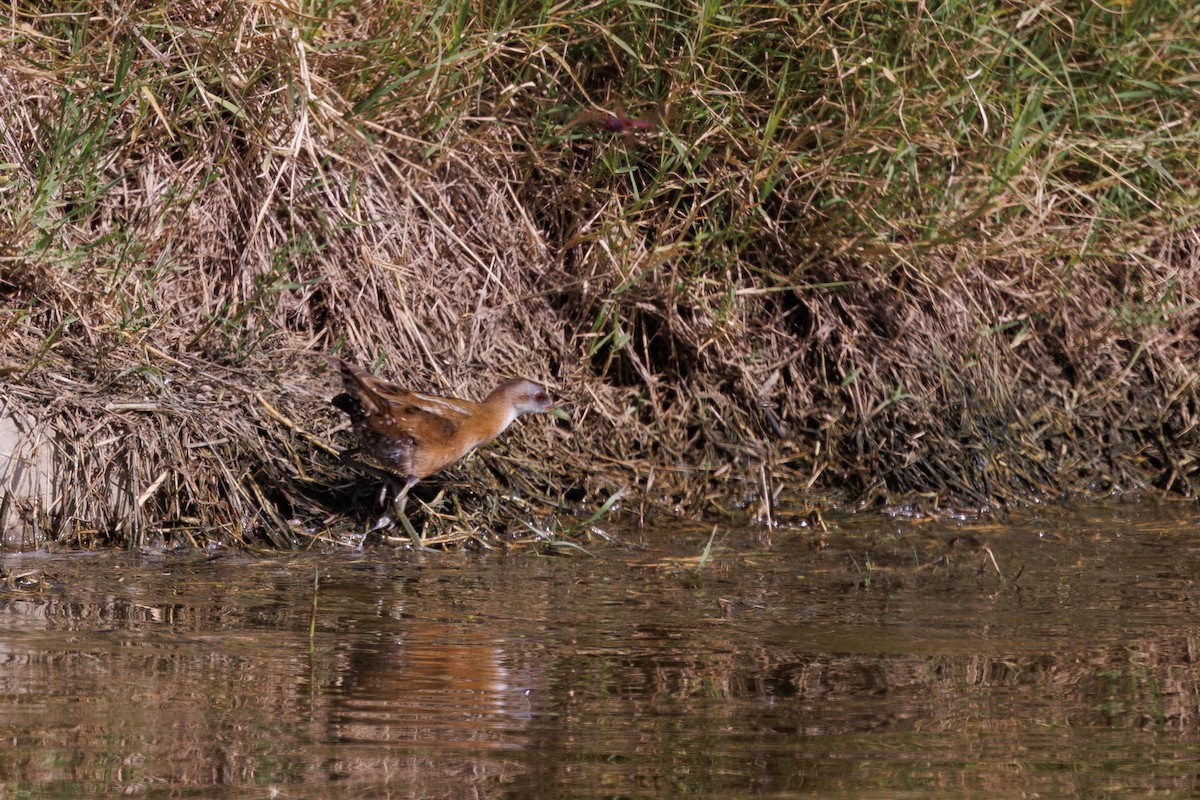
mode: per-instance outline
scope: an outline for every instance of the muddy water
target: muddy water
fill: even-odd
[[[1026,524],[844,520],[830,530],[717,531],[709,561],[698,564],[711,530],[669,526],[592,547],[597,557],[511,553],[420,555],[385,550],[262,558],[238,554],[7,554],[0,561],[8,579],[0,600],[0,797],[88,797],[124,794],[158,797],[835,797],[1194,796],[1200,785],[1200,620],[1197,615],[1200,527],[1190,511],[1127,508],[1052,515]]]

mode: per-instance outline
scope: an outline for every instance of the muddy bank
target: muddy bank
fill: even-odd
[[[999,37],[991,17],[960,9],[936,20],[910,8],[879,17],[865,3],[803,18],[776,18],[752,5],[729,10],[729,21],[610,8],[601,17],[497,18],[419,12],[416,20],[341,11],[321,21],[260,5],[197,6],[148,2],[121,12],[99,2],[53,17],[20,6],[20,28],[1,60],[4,249],[0,261],[0,480],[9,539],[137,543],[151,538],[293,547],[336,527],[360,531],[377,509],[376,490],[343,469],[333,454],[350,443],[327,399],[338,390],[321,357],[334,352],[419,389],[475,398],[517,374],[549,385],[573,413],[570,427],[523,422],[500,443],[423,489],[433,534],[563,534],[622,492],[624,509],[767,516],[776,498],[801,496],[822,503],[998,506],[1031,498],[1149,492],[1191,495],[1196,485],[1200,279],[1195,118],[1176,84],[1200,40],[1197,16],[1172,14],[1171,47],[1151,50],[1125,17],[1088,9],[1086,27],[1064,33],[1048,8]]]

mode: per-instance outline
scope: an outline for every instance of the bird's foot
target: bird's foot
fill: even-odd
[[[363,547],[370,543],[374,543],[381,538],[380,532],[395,526],[395,522],[390,513],[385,513],[376,520],[361,536],[359,542],[359,547]]]
[[[401,510],[397,510],[397,516],[402,526],[410,537],[413,543],[414,549],[423,552],[437,552],[432,548],[426,546],[422,535],[418,533],[411,523],[406,514]]]
[[[425,545],[423,537],[417,531],[404,512],[394,509],[381,515],[370,528],[365,531],[360,542],[360,546],[372,541],[379,536],[380,532],[390,529],[394,529],[398,523],[411,540],[415,549],[424,552],[438,552],[434,549]]]

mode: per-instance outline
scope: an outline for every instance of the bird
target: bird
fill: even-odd
[[[359,446],[341,452],[342,463],[382,477],[394,494],[392,510],[418,549],[424,549],[424,542],[405,514],[408,493],[417,482],[452,465],[474,449],[498,437],[518,416],[555,410],[548,392],[538,384],[520,377],[504,381],[481,402],[414,392],[384,381],[353,364],[331,356],[330,364],[339,370],[345,391],[332,398],[331,404],[348,415]],[[386,516],[376,529],[389,523]]]
[[[663,116],[662,111],[656,110],[649,114],[635,118],[627,115],[619,105],[616,111],[589,109],[580,112],[564,126],[564,131],[579,126],[622,134],[627,137],[634,132],[644,132],[653,130],[661,123]]]
[[[567,126],[584,125],[619,133],[634,130],[651,130],[657,123],[657,119],[650,116],[639,118],[631,118],[615,112],[589,110],[579,113]]]

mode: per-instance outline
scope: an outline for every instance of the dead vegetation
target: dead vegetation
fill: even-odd
[[[1200,335],[1194,60],[1200,11],[1154,2],[1118,15],[1055,3],[1024,15],[998,4],[989,15],[953,5],[940,12],[851,2],[835,9],[710,3],[681,14],[622,4],[480,19],[475,5],[383,4],[300,13],[280,3],[89,3],[55,14],[17,3],[0,54],[0,226],[0,401],[10,453],[1,521],[12,539],[136,543],[160,539],[289,547],[323,538],[341,521],[359,531],[376,509],[376,491],[337,463],[334,449],[349,444],[340,415],[326,404],[337,388],[321,356],[334,351],[412,387],[475,398],[517,373],[549,384],[573,413],[570,428],[524,421],[494,447],[421,490],[431,534],[456,542],[483,532],[562,534],[620,492],[639,509],[766,514],[781,491],[862,502],[995,505],[1030,497],[1196,489],[1197,340]],[[617,130],[569,122],[612,112],[646,123]],[[38,482],[12,477],[49,458],[54,468]]]

